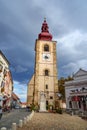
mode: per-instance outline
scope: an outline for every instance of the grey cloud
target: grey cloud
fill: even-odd
[[[13,79],[17,81],[22,83],[22,84],[28,82],[31,77],[32,76],[34,71],[35,53],[34,49],[35,45],[35,41],[37,38],[41,30],[41,26],[44,18],[45,16],[47,18],[47,22],[49,26],[49,30],[50,32],[53,36],[53,40],[57,40],[58,44],[57,45],[57,53],[58,73],[58,77],[71,75],[71,74],[81,67],[82,68],[87,69],[86,65],[87,65],[87,34],[87,16],[86,14],[87,10],[86,6],[87,4],[87,0],[50,0],[50,2],[46,0],[33,0],[30,2],[29,0],[23,1],[25,0],[14,0],[16,1],[8,0],[0,0],[0,51],[1,49],[9,61],[11,65],[10,67],[12,71]]]
[[[62,0],[56,0],[48,2],[47,0],[38,1],[37,3],[37,0],[32,0],[31,3],[27,0],[26,1],[22,0],[17,0],[13,1],[11,0],[5,1],[7,0],[1,0],[0,3],[0,48],[5,54],[11,63],[11,65],[13,65],[21,71],[21,73],[31,69],[31,67],[34,67],[35,54],[34,49],[35,43],[35,39],[37,39],[39,33],[40,33],[43,20],[44,16],[45,18],[46,16],[49,27],[50,32],[53,36],[54,41],[56,38],[58,42],[57,50],[58,58],[58,63],[59,75],[65,75],[64,72],[67,73],[71,72],[66,69],[64,69],[64,64],[68,67],[75,68],[74,64],[77,60],[79,65],[80,64],[79,60],[85,59],[86,55],[87,55],[86,51],[87,45],[86,46],[87,39],[86,41],[82,39],[83,40],[79,41],[77,40],[81,38],[80,34],[76,40],[75,38],[77,34],[73,35],[73,36],[73,40],[71,35],[71,37],[67,37],[68,36],[67,35],[71,34],[77,30],[79,32],[83,31],[82,34],[84,31],[84,35],[86,33],[86,29],[87,17],[85,12],[87,12],[86,5],[87,4],[86,0],[82,1],[77,0],[66,0],[60,1]],[[66,36],[67,38],[60,42],[60,39],[62,39]],[[62,69],[66,70],[67,71],[62,71]],[[86,37],[83,38],[86,39]],[[27,68],[25,69],[22,68]]]
[[[66,76],[72,73],[73,71],[74,73],[77,69],[82,68],[87,69],[86,65],[87,61],[86,56],[87,58],[87,33],[83,33],[78,31],[76,31],[72,33],[68,35],[67,35],[60,39],[58,40],[60,41],[57,48],[59,49],[57,49],[58,51],[58,65],[60,66],[58,66],[60,74],[59,72],[59,75],[60,77],[63,72],[64,76]]]

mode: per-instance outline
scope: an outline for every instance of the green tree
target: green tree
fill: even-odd
[[[65,81],[69,81],[73,80],[73,77],[69,76],[67,78],[61,77],[58,81],[59,93],[63,94],[62,95],[62,99],[65,100]]]

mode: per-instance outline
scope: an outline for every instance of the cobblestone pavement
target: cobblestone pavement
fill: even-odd
[[[87,130],[86,127],[87,129],[87,121],[80,118],[81,117],[76,116],[72,116],[64,113],[62,114],[45,113],[44,113],[35,113],[32,119],[29,121],[28,122],[26,125],[21,128],[17,128],[17,130]]]
[[[13,123],[17,123],[18,124],[20,119],[25,119],[23,118],[30,114],[30,112],[27,112],[26,109],[15,109],[13,110],[9,113],[5,112],[7,113],[3,114],[2,119],[0,121],[0,128],[5,127],[9,130],[11,128],[12,124]]]

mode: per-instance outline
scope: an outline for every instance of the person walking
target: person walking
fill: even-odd
[[[0,121],[2,117],[2,107],[0,105]]]

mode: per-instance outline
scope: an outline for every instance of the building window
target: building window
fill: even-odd
[[[5,85],[5,84],[2,80],[1,87],[4,87]]]
[[[69,101],[69,108],[72,108],[72,103],[73,102]]]
[[[51,97],[50,95],[50,99],[53,99],[52,95]]]
[[[4,66],[0,65],[0,72],[2,72],[3,67]]]
[[[4,78],[6,76],[7,72],[4,68]]]
[[[49,75],[49,71],[47,70],[45,70],[45,76],[48,76]]]
[[[49,46],[48,45],[44,45],[44,51],[49,51]]]
[[[46,89],[48,89],[48,85],[46,83]]]
[[[46,104],[48,107],[48,100],[46,100]]]
[[[79,108],[81,108],[81,102],[80,101],[78,102]]]

